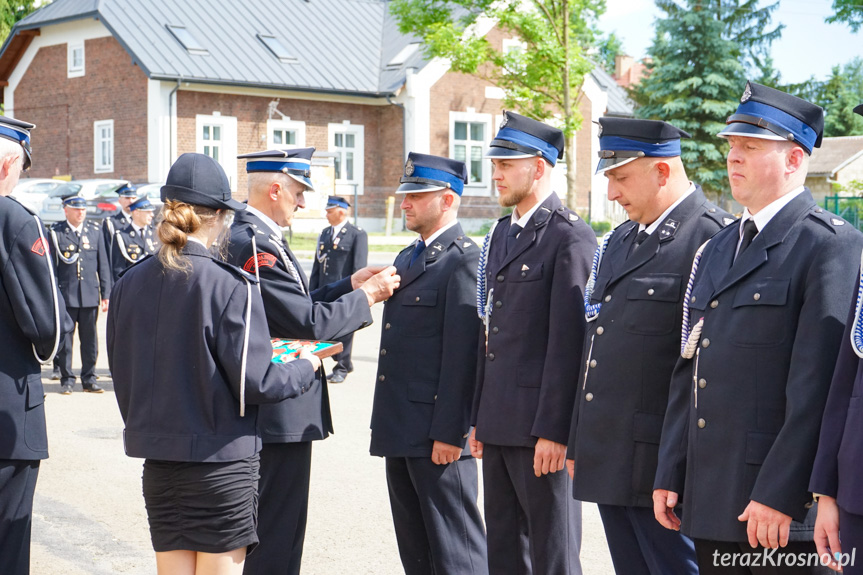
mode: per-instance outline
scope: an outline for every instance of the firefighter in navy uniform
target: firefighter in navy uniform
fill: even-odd
[[[400,276],[400,287],[385,304],[371,426],[371,455],[386,457],[386,477],[400,556],[406,575],[487,575],[486,543],[482,520],[478,507],[478,467],[467,446],[471,402],[476,380],[476,352],[480,327],[475,306],[476,270],[480,249],[467,237],[457,219],[460,197],[468,176],[464,162],[410,152],[397,194],[404,194],[402,204],[408,229],[421,235],[398,255],[394,264]]]
[[[652,495],[659,441],[671,374],[679,353],[681,310],[686,284],[695,250],[734,218],[708,201],[700,187],[689,180],[681,160],[681,139],[690,135],[666,122],[602,117],[600,123],[600,160],[596,171],[608,178],[608,199],[622,204],[630,219],[603,239],[593,267],[584,305],[588,326],[566,461],[574,471],[573,498],[598,504],[616,573],[632,575],[698,574],[693,542],[680,533],[664,529],[654,518]]]
[[[81,196],[73,196],[63,200],[66,221],[55,223],[50,230],[55,268],[59,287],[65,301],[67,311],[77,326],[80,339],[81,373],[80,377],[83,389],[88,392],[102,393],[103,389],[96,382],[95,368],[98,354],[97,321],[99,311],[107,312],[112,275],[99,223],[86,221],[86,201]],[[57,359],[61,372],[61,393],[65,395],[71,394],[75,381],[72,365],[74,330],[68,333],[57,355]]]
[[[818,442],[820,425],[848,311],[856,286],[863,235],[842,219],[820,208],[805,185],[811,150],[820,145],[824,121],[822,108],[783,92],[748,82],[738,107],[720,135],[730,142],[727,164],[732,194],[745,208],[739,223],[720,230],[695,258],[687,287],[681,333],[682,352],[674,371],[661,438],[654,494],[654,513],[667,528],[679,529],[694,540],[700,573],[824,573],[826,567],[785,563],[780,570],[754,566],[730,568],[716,563],[722,554],[759,553],[771,549],[793,558],[816,553],[812,538],[815,509],[808,487]],[[682,522],[673,509],[679,501],[683,504]]]
[[[304,191],[315,191],[309,174],[313,147],[250,153],[239,157],[247,160],[249,195],[247,209],[237,213],[231,231],[228,261],[258,277],[271,337],[320,340],[331,340],[372,324],[370,306],[390,296],[399,281],[392,266],[376,270],[365,268],[352,276],[310,292],[301,266],[284,241],[281,228],[290,224],[296,210],[305,207]],[[258,523],[259,545],[246,561],[243,573],[264,575],[297,574],[300,570],[307,517],[312,441],[324,439],[333,432],[327,387],[323,373],[319,371],[321,382],[308,393],[289,402],[262,406],[259,415],[259,429],[264,444],[261,453]]]
[[[0,573],[7,575],[27,575],[30,571],[30,542],[33,499],[40,461],[48,457],[43,390],[40,364],[50,364],[66,331],[72,327],[56,283],[46,231],[38,217],[9,196],[17,183],[21,172],[29,168],[31,161],[29,123],[0,116],[0,351],[0,488]]]
[[[107,217],[103,220],[102,231],[104,237],[104,241],[108,251],[109,263],[111,260],[111,255],[110,251],[113,243],[113,237],[116,231],[123,229],[129,225],[132,221],[129,207],[137,198],[137,194],[134,188],[128,182],[116,191],[118,195],[118,202],[120,209],[118,213]]]
[[[484,498],[490,574],[580,575],[581,505],[570,497],[571,480],[563,470],[586,322],[580,304],[597,244],[595,234],[583,220],[563,206],[552,186],[552,170],[564,150],[564,134],[555,127],[506,111],[500,129],[488,151],[501,206],[513,206],[513,214],[498,220],[485,239],[479,273],[478,305],[487,323],[481,346],[477,388],[472,413],[475,436],[471,441],[471,452],[483,459]]]
[[[345,198],[333,196],[328,199],[326,207],[326,217],[331,225],[323,230],[319,238],[312,270],[309,281],[309,288],[313,291],[320,287],[340,280],[351,275],[367,265],[368,257],[368,237],[365,231],[348,221],[348,211],[350,204]],[[353,333],[339,339],[343,344],[344,350],[332,357],[336,364],[328,378],[328,382],[337,383],[343,382],[349,372],[353,371],[351,356]]]
[[[144,257],[156,253],[158,246],[158,241],[152,224],[154,207],[147,198],[141,198],[130,204],[131,223],[125,227],[115,231],[111,250],[111,264],[114,282],[122,271],[135,263]]]

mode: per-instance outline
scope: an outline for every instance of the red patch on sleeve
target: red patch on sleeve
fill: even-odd
[[[257,268],[266,267],[273,268],[277,261],[275,256],[271,254],[262,252],[257,254]],[[255,269],[255,257],[250,257],[243,267],[244,271],[251,273],[254,273]]]
[[[31,250],[34,253],[40,256],[44,256],[47,252],[47,246],[41,237],[32,245]]]

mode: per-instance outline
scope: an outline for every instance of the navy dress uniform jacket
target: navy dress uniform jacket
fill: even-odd
[[[350,278],[320,288],[309,294],[304,273],[299,263],[280,238],[273,235],[266,224],[250,211],[236,212],[232,226],[228,260],[232,263],[259,277],[271,337],[320,340],[331,340],[371,324],[372,318],[366,295],[362,290],[352,290]],[[304,442],[326,438],[333,430],[326,382],[321,380],[321,385],[314,386],[311,392],[291,401],[261,407],[259,425],[264,442],[279,443]],[[298,275],[299,281],[289,272],[289,261]]]
[[[171,461],[210,462],[235,461],[251,457],[262,448],[257,431],[257,403],[277,402],[309,391],[315,376],[310,362],[297,360],[288,364],[271,363],[273,351],[267,331],[263,304],[254,279],[231,265],[214,260],[205,246],[191,241],[182,249],[192,266],[191,273],[165,272],[156,258],[149,258],[126,271],[115,286],[107,326],[107,346],[117,401],[125,423],[124,442],[127,456]]]
[[[54,250],[53,255],[57,273],[58,285],[68,307],[75,308],[98,307],[102,299],[108,299],[112,282],[112,273],[104,240],[99,224],[84,220],[80,237],[66,221],[58,222],[51,227],[50,233]]]
[[[582,355],[584,359],[578,380],[579,393],[573,415],[567,458],[575,460],[574,499],[610,505],[652,507],[652,494],[662,425],[667,403],[670,378],[680,352],[680,331],[683,299],[695,251],[707,240],[734,218],[708,201],[697,186],[636,250],[628,256],[638,231],[638,222],[627,222],[618,227],[612,235],[602,259],[591,296],[591,304],[602,304],[596,319],[588,324]]]
[[[538,437],[565,444],[568,439],[585,328],[583,309],[583,292],[597,245],[593,230],[575,214],[563,206],[555,193],[540,205],[520,234],[512,250],[504,256],[510,216],[502,217],[493,234],[486,272],[488,289],[493,291],[487,350],[481,340],[476,390],[471,418],[478,440],[496,445],[533,447]]]
[[[111,251],[115,232],[124,228],[131,224],[131,217],[126,215],[121,209],[118,213],[107,217],[103,220],[102,229],[103,238],[108,252],[108,259],[111,263]]]
[[[324,229],[319,238],[309,282],[309,286],[312,291],[347,277],[367,265],[368,255],[368,240],[367,233],[349,222],[345,222],[336,239],[332,237],[333,226]]]
[[[146,256],[154,254],[158,248],[158,243],[153,226],[148,226],[141,231],[136,231],[131,223],[124,227],[115,231],[110,250],[111,264],[113,275],[113,280],[116,281],[122,271],[141,260]]]
[[[811,499],[808,484],[818,442],[820,423],[844,327],[848,302],[853,298],[863,235],[844,220],[818,207],[807,189],[779,211],[734,262],[740,226],[730,226],[716,234],[704,250],[688,304],[693,325],[702,317],[705,321],[694,359],[679,359],[673,375],[661,443],[655,487],[682,493],[682,531],[693,538],[735,542],[747,541],[746,524],[736,519],[752,499],[803,522]],[[801,539],[812,538],[800,524],[792,524],[792,536]]]
[[[470,425],[470,412],[476,380],[476,354],[480,325],[476,310],[476,278],[479,249],[464,233],[460,225],[456,224],[442,233],[421,255],[413,265],[409,266],[414,247],[413,243],[397,255],[395,265],[401,278],[400,287],[385,304],[377,378],[371,422],[371,455],[390,457],[431,457],[434,440],[464,448]]]
[[[40,220],[14,199],[0,196],[0,351],[0,456],[1,460],[40,460],[48,457],[43,391],[40,363],[50,363],[65,333],[72,329],[72,323],[56,284],[47,234]]]
[[[863,394],[863,360],[854,352],[852,344],[852,331],[856,308],[856,301],[852,300],[851,307],[824,413],[817,453],[809,486],[810,491],[835,498],[840,507],[850,513],[863,516],[863,492],[860,488],[861,465],[863,465],[863,404],[860,399]]]

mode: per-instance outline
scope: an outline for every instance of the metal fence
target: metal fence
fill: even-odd
[[[824,208],[846,220],[859,230],[863,231],[863,197],[829,196],[824,198]]]

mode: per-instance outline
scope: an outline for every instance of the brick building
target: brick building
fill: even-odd
[[[386,199],[395,189],[408,150],[466,159],[471,176],[460,215],[470,231],[499,213],[488,161],[480,159],[500,120],[502,91],[487,82],[449,71],[445,61],[425,59],[417,39],[400,34],[384,0],[255,0],[249,4],[222,0],[56,0],[18,23],[0,50],[0,83],[5,113],[35,123],[33,177],[124,178],[137,183],[163,181],[173,160],[185,151],[211,154],[224,167],[239,199],[246,196],[245,171],[236,154],[283,146],[314,146],[335,177],[335,193],[356,197],[360,224],[372,230],[383,229]],[[598,69],[586,77],[580,107],[586,121],[576,140],[579,209],[594,219],[620,221],[622,215],[605,200],[605,179],[592,175],[598,147],[595,119],[604,114],[631,116],[631,104],[612,78]],[[305,220],[299,220],[298,228],[319,229],[324,196],[309,194]],[[510,40],[490,23],[481,31],[497,47]],[[565,196],[564,166],[556,170],[558,192]]]

